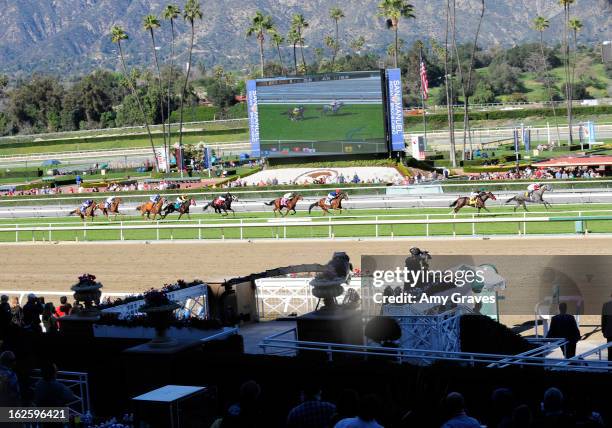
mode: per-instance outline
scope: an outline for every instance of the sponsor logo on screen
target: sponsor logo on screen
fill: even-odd
[[[252,154],[255,158],[260,156],[260,148],[259,125],[259,118],[257,100],[256,82],[250,79],[247,83],[247,103],[249,119],[249,127],[250,141],[252,150]]]
[[[391,69],[387,71],[389,95],[389,108],[391,131],[391,136],[392,150],[397,151],[404,150],[404,142],[403,115],[402,96],[401,75],[399,69]]]

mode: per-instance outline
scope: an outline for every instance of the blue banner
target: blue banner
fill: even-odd
[[[246,85],[247,95],[247,102],[249,122],[249,128],[250,140],[252,152],[252,156],[258,158],[260,154],[259,121],[257,99],[256,80],[248,80]]]
[[[523,129],[522,132],[522,139],[524,146],[524,151],[529,152],[531,148],[530,144],[531,142],[530,138],[531,136],[531,130],[529,129]]]
[[[594,122],[590,121],[588,122],[587,123],[587,131],[588,143],[591,144],[595,143],[596,137],[595,133]]]
[[[211,156],[211,151],[208,147],[204,147],[203,150],[203,168],[205,169],[209,169],[212,167]]]
[[[517,154],[518,154],[519,150],[519,133],[517,129],[514,129],[513,132],[514,149]]]
[[[401,75],[401,69],[389,69],[385,72],[387,73],[388,95],[388,108],[390,119],[390,131],[392,151],[403,151],[405,148],[404,137],[403,114],[402,92]]]

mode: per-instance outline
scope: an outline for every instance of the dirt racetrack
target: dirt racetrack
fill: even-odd
[[[180,278],[188,280],[197,278],[205,281],[214,282],[265,270],[271,268],[293,264],[328,261],[334,251],[346,251],[355,265],[359,267],[361,254],[408,254],[409,247],[416,246],[429,250],[432,254],[463,255],[563,255],[612,254],[612,237],[590,237],[564,238],[532,237],[513,239],[421,239],[370,240],[300,241],[215,242],[197,243],[188,242],[162,243],[98,243],[12,244],[0,245],[0,290],[23,290],[67,291],[81,273],[94,273],[103,284],[106,292],[137,292],[175,281]]]

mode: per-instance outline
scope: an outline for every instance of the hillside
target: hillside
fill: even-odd
[[[55,72],[69,75],[88,71],[97,67],[117,68],[115,49],[108,37],[108,31],[112,24],[122,25],[131,36],[126,46],[130,63],[145,64],[149,59],[149,40],[141,25],[142,16],[149,13],[159,14],[166,2],[158,0],[56,0],[52,1],[28,0],[0,0],[3,24],[0,28],[0,72],[27,73],[34,71]],[[302,12],[310,24],[304,35],[308,45],[307,54],[312,57],[316,47],[321,47],[323,38],[332,31],[332,23],[328,16],[329,8],[338,5],[337,0],[314,0],[303,2],[292,0],[226,0],[222,1],[202,0],[201,4],[205,19],[197,24],[195,63],[202,63],[209,67],[215,64],[242,68],[257,61],[256,40],[244,37],[249,19],[257,9],[273,16],[280,30],[286,33],[291,13]],[[558,40],[561,30],[562,11],[557,1],[500,0],[487,2],[487,10],[483,24],[481,37],[482,45],[509,45],[537,38],[537,34],[529,28],[529,22],[540,13],[550,19],[552,25],[545,36],[551,41]],[[392,40],[392,33],[384,29],[383,20],[376,16],[378,0],[347,0],[340,4],[347,17],[340,22],[344,43],[362,35],[366,40],[366,48],[382,52]],[[404,22],[400,29],[400,36],[409,43],[416,39],[443,39],[444,19],[442,0],[413,0],[418,18],[413,22]],[[578,0],[573,13],[584,22],[584,27],[579,36],[580,42],[597,43],[610,37],[609,30],[612,26],[612,0]],[[457,0],[459,41],[471,40],[479,9],[479,0]],[[179,51],[183,56],[187,42],[187,30],[181,21],[178,26],[179,38]],[[159,32],[159,44],[163,46],[169,41],[169,25],[165,24]],[[162,49],[162,55],[169,50]]]

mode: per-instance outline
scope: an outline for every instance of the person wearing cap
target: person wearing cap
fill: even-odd
[[[477,197],[486,190],[483,189],[485,188],[482,188],[478,190],[473,190],[470,194],[469,204],[473,206],[476,204]]]
[[[24,328],[29,329],[33,331],[41,332],[42,331],[40,323],[41,321],[40,317],[43,311],[43,306],[35,294],[29,294],[27,303],[23,306],[23,324]]]
[[[281,206],[287,206],[288,201],[292,199],[294,197],[294,193],[292,192],[288,192],[284,194],[281,199]]]
[[[330,205],[332,201],[340,195],[340,189],[336,189],[336,190],[329,193],[328,194],[325,202],[326,202],[327,205]]]
[[[533,192],[537,191],[541,188],[541,184],[539,183],[531,183],[527,188],[527,192],[526,196],[530,199],[533,193]]]

